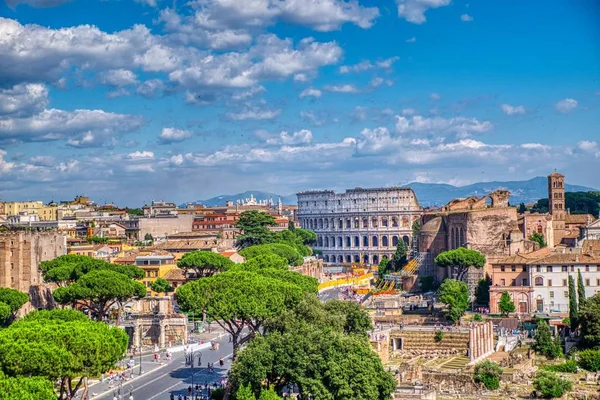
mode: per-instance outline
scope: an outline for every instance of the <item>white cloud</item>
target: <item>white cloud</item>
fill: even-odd
[[[324,111],[301,111],[300,114],[301,119],[315,126],[322,126],[328,121],[328,117]]]
[[[66,138],[71,138],[69,143],[74,146],[80,147],[85,144],[93,146],[99,146],[113,140],[118,134],[135,131],[145,123],[142,117],[132,115],[111,113],[101,110],[81,110],[67,111],[55,109],[47,109],[38,114],[29,117],[0,120],[0,140],[7,139],[13,139],[19,141],[33,141],[56,140]]]
[[[416,114],[417,112],[418,111],[413,108],[406,108],[401,111],[401,112],[403,116],[411,116]]]
[[[539,143],[525,143],[520,146],[520,147],[524,149],[540,151],[547,151],[551,149],[551,146],[546,145]]]
[[[472,134],[487,132],[493,128],[492,122],[486,121],[481,122],[474,118],[456,117],[447,119],[440,117],[427,118],[416,114],[415,116],[407,118],[403,116],[396,116],[396,120],[395,129],[398,134],[411,134],[416,133],[435,134],[452,133],[456,134],[460,137],[465,137]]]
[[[430,94],[430,99],[434,101],[437,101],[441,99],[441,96],[437,93],[434,93]]]
[[[313,136],[310,130],[304,129],[296,132],[290,133],[286,131],[282,131],[277,137],[267,139],[266,143],[270,145],[300,145],[307,144],[311,143]]]
[[[153,98],[159,94],[164,88],[164,84],[162,80],[158,79],[152,79],[143,82],[136,88],[136,93],[144,97],[149,98]]]
[[[357,93],[361,91],[358,88],[352,84],[344,84],[340,85],[326,85],[323,89],[330,92],[345,93]]]
[[[361,72],[377,68],[386,69],[390,69],[395,62],[399,60],[399,57],[397,56],[379,60],[374,63],[364,60],[357,64],[351,65],[344,65],[339,68],[339,72],[343,74],[354,72],[354,73]]]
[[[398,7],[398,16],[405,19],[409,22],[419,24],[426,22],[425,12],[429,9],[450,5],[451,0],[396,0]]]
[[[363,121],[367,119],[367,108],[365,107],[360,106],[356,106],[350,115],[354,121]]]
[[[33,165],[38,166],[51,167],[55,165],[56,165],[56,161],[54,157],[50,156],[43,156],[39,155],[41,156],[35,156],[30,158],[29,162]]]
[[[44,85],[38,84],[21,84],[5,90],[0,89],[0,117],[24,117],[32,115],[42,111],[48,104],[48,90]]]
[[[137,83],[137,78],[136,74],[129,70],[124,69],[108,70],[100,75],[100,80],[103,84],[116,87],[120,87],[132,85]]]
[[[416,41],[416,37],[412,37],[406,40],[404,41],[407,43],[415,43]]]
[[[154,167],[152,165],[144,163],[145,164],[136,164],[126,165],[124,168],[125,171],[133,173],[154,173],[155,171]]]
[[[182,130],[174,128],[168,127],[164,127],[158,137],[159,143],[164,144],[168,144],[176,142],[180,142],[190,138],[193,136],[192,133],[186,130]]]
[[[510,116],[515,115],[521,115],[525,114],[526,110],[525,110],[524,106],[520,105],[518,106],[514,106],[507,104],[502,104],[501,107],[502,110],[505,114]]]
[[[558,112],[563,113],[568,113],[570,112],[578,106],[578,102],[575,100],[570,98],[566,98],[562,100],[561,100],[555,104],[555,108]]]
[[[263,93],[267,90],[262,86],[256,86],[247,90],[237,93],[232,96],[232,99],[237,100],[244,100],[253,97],[258,94]]]
[[[473,17],[468,14],[462,14],[460,17],[461,21],[466,22],[470,22],[474,20]]]
[[[299,98],[312,97],[317,98],[321,97],[322,93],[320,90],[310,87],[305,89],[300,93]]]
[[[580,141],[577,143],[577,147],[582,151],[586,153],[593,154],[596,158],[600,158],[600,147],[597,142],[584,140],[585,141]]]
[[[238,121],[243,120],[268,120],[277,118],[281,114],[282,110],[280,109],[261,109],[257,107],[253,107],[251,108],[247,108],[241,111],[237,112],[230,112],[225,115],[230,119]]]
[[[136,151],[126,155],[124,158],[132,160],[144,160],[153,159],[155,154],[151,151]]]

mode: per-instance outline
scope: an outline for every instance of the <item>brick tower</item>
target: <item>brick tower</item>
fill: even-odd
[[[548,176],[548,196],[549,212],[552,217],[552,225],[554,233],[554,245],[559,244],[562,240],[565,234],[565,217],[566,213],[565,200],[565,196],[564,175],[554,172]]]

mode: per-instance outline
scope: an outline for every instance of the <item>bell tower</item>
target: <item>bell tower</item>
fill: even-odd
[[[560,244],[565,235],[565,217],[566,213],[565,198],[564,175],[554,172],[548,176],[548,195],[549,213],[552,218],[553,239],[555,245]]]

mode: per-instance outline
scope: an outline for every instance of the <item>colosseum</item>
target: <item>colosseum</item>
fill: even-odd
[[[366,264],[378,264],[381,259],[392,257],[399,240],[403,240],[411,246],[412,240],[412,224],[422,215],[422,209],[413,190],[409,188],[391,187],[387,188],[364,189],[360,188],[351,189],[339,194],[329,190],[319,191],[307,191],[298,193],[298,217],[301,228],[313,230],[318,235],[318,242],[315,248],[322,251],[324,262],[329,263],[341,263],[362,262]]]

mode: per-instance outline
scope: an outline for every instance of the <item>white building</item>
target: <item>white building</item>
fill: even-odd
[[[600,219],[598,219],[588,224],[583,228],[582,229],[582,235],[584,240],[600,240]]]
[[[391,258],[400,239],[410,245],[412,241],[412,223],[422,215],[422,209],[413,190],[409,188],[392,187],[388,188],[365,189],[357,188],[338,194],[333,191],[309,191],[298,193],[298,219],[301,227],[312,230],[317,234],[318,240],[315,248],[322,251],[325,263],[341,263],[362,262],[368,264],[377,264],[384,258]]]

